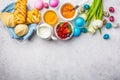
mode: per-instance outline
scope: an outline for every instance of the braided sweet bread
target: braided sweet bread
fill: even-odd
[[[41,16],[38,10],[37,9],[33,9],[27,12],[27,16],[26,23],[28,24],[35,23],[39,23],[41,18],[39,17]]]
[[[14,15],[14,20],[16,24],[22,24],[26,22],[26,20],[27,8],[26,9],[27,0],[17,0],[16,4],[15,2]]]
[[[34,9],[27,11],[26,7],[27,1],[28,0],[17,0],[17,2],[15,4],[14,12],[13,13],[5,12],[1,13],[0,15],[0,19],[3,23],[9,27],[15,27],[17,25],[22,24],[26,24],[39,23],[41,19],[41,15],[37,9]]]

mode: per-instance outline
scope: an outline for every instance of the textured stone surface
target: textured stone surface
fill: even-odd
[[[103,32],[104,33],[109,33],[111,36],[110,40],[105,41],[107,40],[102,39],[102,35],[99,34],[99,32],[94,36],[93,36],[89,34],[84,34],[78,38],[75,38],[69,41],[45,41],[38,38],[35,33],[33,38],[29,41],[19,41],[11,39],[7,33],[6,29],[2,23],[0,23],[0,80],[120,80],[120,29],[114,29],[106,30],[104,27]],[[116,20],[116,22],[120,23],[120,1],[118,0],[104,0],[104,6],[106,10],[111,6],[113,6],[116,8],[116,12],[114,14],[110,14],[115,16]],[[2,0],[2,2],[0,2],[0,11],[8,4],[14,0]],[[85,0],[67,0],[69,1],[77,4],[77,3],[81,4],[80,3]],[[32,7],[35,1],[36,0],[28,0]],[[60,1],[64,2],[64,0]]]

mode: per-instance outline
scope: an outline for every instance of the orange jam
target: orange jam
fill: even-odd
[[[75,7],[71,4],[69,3],[67,3],[63,5],[61,9],[61,13],[64,18],[73,18],[75,14],[76,11],[72,9]]]

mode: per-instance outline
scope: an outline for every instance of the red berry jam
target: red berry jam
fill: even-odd
[[[57,31],[57,36],[61,39],[65,39],[69,37],[70,37],[71,33],[72,35],[72,30],[71,25],[67,22],[61,22],[57,27],[56,33]]]

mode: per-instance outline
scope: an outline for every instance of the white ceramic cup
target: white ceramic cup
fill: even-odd
[[[43,24],[38,24],[37,29],[37,35],[42,39],[51,40],[52,39],[53,40],[57,40],[57,38],[53,36],[53,30],[52,26],[49,25],[45,23]]]

